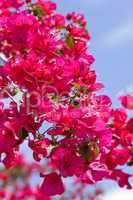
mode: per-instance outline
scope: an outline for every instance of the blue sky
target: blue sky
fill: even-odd
[[[69,11],[76,11],[85,15],[88,22],[88,29],[90,32],[92,39],[90,45],[91,51],[95,57],[96,61],[93,67],[96,69],[99,79],[104,83],[106,87],[104,91],[113,98],[114,105],[117,105],[117,97],[119,93],[124,92],[133,92],[133,58],[133,11],[132,13],[133,5],[133,0],[125,0],[127,1],[121,0],[55,0],[58,4],[58,10],[61,12],[66,13]]]

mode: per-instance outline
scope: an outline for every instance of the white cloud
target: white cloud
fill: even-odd
[[[116,191],[111,191],[113,192],[105,196],[103,200],[133,200],[133,190],[120,190]]]
[[[111,47],[117,45],[118,45],[132,41],[133,41],[133,23],[130,21],[128,21],[119,25],[109,32],[105,34],[105,35],[101,40],[101,41],[103,44],[103,45]]]

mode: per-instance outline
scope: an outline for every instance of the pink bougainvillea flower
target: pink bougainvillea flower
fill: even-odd
[[[111,100],[108,96],[104,95],[100,95],[95,97],[95,101],[99,104],[100,104],[100,106],[110,107],[112,104]]]
[[[47,175],[46,174],[43,182],[41,186],[40,187],[40,192],[45,195],[48,196],[58,195],[63,193],[64,192],[64,188],[61,178],[57,173],[53,172],[54,173],[51,173]]]
[[[29,141],[29,146],[33,151],[33,156],[36,161],[40,161],[42,157],[46,157],[47,155],[47,146],[50,145],[50,141],[47,139],[42,139],[44,140],[34,141]]]
[[[41,6],[42,10],[46,13],[43,14],[47,13],[45,14],[49,14],[53,12],[56,8],[56,4],[54,2],[48,1],[39,0],[34,4],[37,6]]]
[[[30,187],[27,182],[25,186],[21,188],[15,184],[15,193],[10,195],[10,190],[4,193],[6,200],[8,195],[15,200],[29,198],[38,200],[43,199],[52,199],[48,196],[52,196],[63,193],[65,189],[62,182],[62,178],[75,177],[82,183],[94,184],[105,178],[110,178],[117,181],[120,186],[131,188],[128,182],[129,175],[119,170],[118,167],[128,164],[132,166],[133,140],[133,118],[128,116],[127,109],[133,110],[133,96],[129,94],[124,96],[120,97],[122,108],[112,108],[112,101],[107,95],[101,94],[97,94],[97,91],[103,88],[103,83],[97,82],[97,75],[92,66],[95,59],[91,54],[88,45],[90,38],[87,28],[87,23],[83,15],[73,12],[64,17],[63,15],[55,12],[57,4],[51,1],[41,0],[32,1],[28,0],[0,0],[0,56],[2,60],[0,68],[0,154],[1,162],[10,173],[15,166],[21,168],[25,165],[26,172],[20,169],[16,171],[23,174],[18,176],[10,174],[9,179],[20,177],[26,181],[28,176],[34,167],[28,167],[19,156],[20,145],[28,139],[28,147],[32,150],[34,160],[39,164],[45,163],[49,173],[44,175],[44,179],[40,189]],[[84,186],[81,190],[77,190],[82,195]],[[43,170],[37,168],[42,175]],[[9,103],[5,103],[5,98]],[[83,199],[87,199],[83,194]],[[44,127],[48,124],[48,128]]]
[[[4,189],[0,189],[0,198],[4,199],[6,197],[6,193]]]
[[[130,157],[129,151],[127,149],[123,149],[116,148],[112,149],[108,155],[107,157],[106,155],[106,163],[110,169],[112,169],[116,168],[117,165],[123,165],[127,163]]]
[[[107,147],[111,146],[112,137],[113,135],[111,130],[107,129],[104,130],[97,133],[97,134],[99,137],[100,144],[99,144],[101,149],[105,148],[103,147]]]
[[[71,12],[73,13],[68,13],[66,17],[68,19],[66,20],[71,20],[72,22],[77,24],[83,27],[85,27],[87,23],[87,22],[83,15],[75,13],[76,12]]]
[[[6,0],[2,0],[0,3],[0,8],[13,8],[17,9],[21,7],[24,3],[24,1],[22,0],[10,0],[12,1]]]
[[[15,166],[18,159],[19,155],[18,151],[13,150],[11,151],[6,153],[6,156],[3,160],[3,162],[6,168],[11,168],[9,167]]]
[[[127,118],[127,114],[125,110],[126,109],[120,108],[118,109],[112,109],[111,114],[112,117],[114,122],[114,126],[117,128],[118,128],[122,127],[125,123]]]
[[[133,133],[133,118],[132,118],[128,120],[127,125],[127,130],[131,133]]]
[[[132,132],[126,131],[128,130],[124,130],[122,131],[121,132],[121,139],[122,143],[126,146],[132,146],[133,144],[133,136]],[[131,131],[131,130],[130,129],[130,131]]]
[[[105,124],[103,120],[99,118],[97,118],[93,125],[94,128],[92,129],[95,131],[102,131],[106,129]]]
[[[83,183],[94,184],[95,184],[95,181],[91,172],[91,170],[87,170],[84,174],[81,174],[79,178],[80,178],[80,179]]]
[[[100,90],[104,88],[104,85],[101,83],[96,83],[92,85],[89,87],[90,92],[91,91],[96,91]]]
[[[63,16],[59,14],[55,14],[54,17],[55,22],[55,26],[58,28],[61,28],[65,26],[65,20],[64,16]]]
[[[59,170],[61,174],[63,177],[72,176],[75,174],[79,174],[83,167],[83,162],[80,158],[73,154],[72,153],[72,152],[67,149],[63,148],[57,148],[53,150],[51,158],[52,160],[52,164],[56,166]]]
[[[133,95],[132,95],[128,94],[130,95],[121,96],[119,99],[122,105],[123,106],[128,109],[131,110],[133,110]]]
[[[129,178],[133,176],[126,173],[122,172],[124,171],[118,170],[114,170],[109,177],[110,178],[117,181],[120,187],[125,187],[125,185],[127,189],[133,189],[132,185],[129,183]]]
[[[10,151],[10,147],[11,149],[16,142],[14,138],[14,136],[12,136],[11,132],[8,136],[8,133],[6,136],[2,135],[0,137],[0,154],[5,152],[9,152]]]
[[[90,168],[93,170],[91,171],[94,181],[95,179],[95,182],[99,181],[107,177],[109,173],[109,171],[106,165],[98,162],[94,162],[90,164]]]

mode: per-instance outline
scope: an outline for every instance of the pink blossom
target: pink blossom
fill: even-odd
[[[110,178],[117,181],[120,187],[122,187],[126,186],[127,189],[132,189],[132,186],[129,182],[129,178],[133,176],[131,175],[130,175],[121,171],[122,170],[115,170],[115,172],[114,170],[110,176]]]
[[[109,173],[109,171],[106,165],[98,162],[94,162],[90,164],[90,168],[92,169],[92,173],[91,171],[94,181],[95,179],[95,182],[99,181],[107,177]]]
[[[63,193],[64,192],[64,188],[61,178],[57,173],[53,172],[54,173],[51,173],[47,175],[45,175],[45,178],[41,186],[40,187],[40,192],[45,195],[48,196],[58,195]]]
[[[38,163],[46,163],[42,170],[37,166],[37,171],[42,174],[46,171],[46,166],[49,173],[44,175],[44,179],[38,193],[38,187],[32,188],[28,183],[21,188],[16,184],[15,193],[1,190],[0,194],[2,198],[16,200],[28,198],[42,199],[46,200],[57,194],[62,194],[65,190],[62,182],[62,178],[75,177],[79,180],[79,183],[94,184],[101,180],[110,178],[118,182],[121,187],[132,188],[128,182],[129,174],[118,170],[119,165],[132,165],[133,125],[133,118],[129,117],[125,108],[133,110],[133,100],[132,95],[127,95],[120,97],[120,101],[123,108],[113,108],[111,99],[106,94],[97,94],[97,91],[105,86],[97,81],[97,75],[92,66],[94,59],[88,47],[88,43],[90,36],[87,30],[87,23],[83,15],[74,12],[70,13],[65,17],[60,14],[55,12],[56,8],[56,3],[49,1],[39,0],[35,2],[28,0],[14,0],[10,1],[4,0],[0,2],[0,51],[5,60],[2,65],[0,71],[0,151],[1,161],[4,165],[4,169],[10,172],[17,167],[21,170],[16,170],[18,174],[9,174],[7,182],[12,183],[12,179],[19,177],[25,180],[31,175],[32,169],[36,168],[25,163],[19,154],[21,145],[27,140],[28,146],[32,151],[34,160]],[[77,190],[80,194],[82,198],[88,199],[88,195],[84,197],[83,190]],[[46,123],[50,126],[46,131],[45,128]],[[76,191],[73,192],[73,198],[76,198]],[[10,102],[7,106],[4,98]],[[0,176],[5,185],[4,177]],[[23,165],[25,166],[23,171]]]
[[[127,125],[127,130],[131,133],[133,133],[133,118],[132,118],[128,120]]]
[[[122,105],[123,106],[128,109],[132,110],[133,108],[133,95],[129,95],[131,94],[124,96],[122,96],[119,98]]]
[[[75,174],[79,174],[83,167],[83,162],[80,158],[73,154],[71,153],[73,152],[66,150],[68,149],[62,148],[55,148],[57,149],[53,150],[51,158],[52,160],[53,165],[54,165],[58,168],[60,172],[63,177],[72,176]]]

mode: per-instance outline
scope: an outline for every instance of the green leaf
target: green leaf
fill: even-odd
[[[31,8],[31,12],[36,16],[45,15],[45,11],[43,10],[41,6],[37,5],[33,5]]]
[[[69,36],[66,37],[66,43],[68,47],[72,49],[74,47],[75,43],[75,41],[73,37],[69,35]]]
[[[76,98],[72,98],[70,99],[70,103],[73,107],[78,108],[80,108],[80,103],[76,100],[74,99]]]
[[[100,152],[97,142],[94,142],[93,145],[93,149],[96,156],[98,156]]]
[[[88,142],[89,141],[85,140],[82,145],[80,149],[80,152],[82,156],[86,156],[84,155],[88,154]]]
[[[83,142],[83,143],[80,148],[80,154],[83,159],[88,163],[92,160],[92,153],[90,149],[89,148],[89,142],[86,138]]]
[[[28,132],[27,131],[23,126],[20,132],[20,137],[24,139],[28,136]]]

